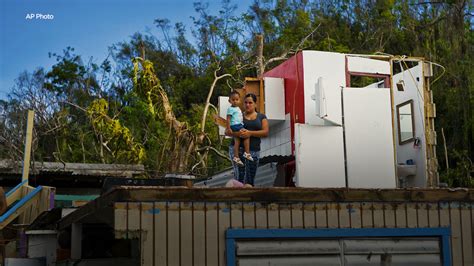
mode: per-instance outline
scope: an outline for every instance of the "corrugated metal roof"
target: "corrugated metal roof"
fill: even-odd
[[[276,163],[269,163],[264,165],[259,166],[255,179],[255,187],[273,187],[274,182],[277,175],[277,170]],[[194,186],[199,187],[224,187],[229,180],[233,178],[233,171],[231,168],[227,170],[219,173],[211,177],[207,180],[195,183]]]

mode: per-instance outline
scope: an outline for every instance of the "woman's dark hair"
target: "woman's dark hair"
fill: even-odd
[[[251,97],[256,104],[257,101],[257,96],[256,95],[252,93],[249,93],[245,95],[245,98]]]
[[[256,95],[252,93],[247,93],[249,94],[246,94],[244,99],[250,97],[253,99],[254,103],[258,102],[257,101],[257,97]],[[255,107],[255,111],[257,111],[256,105]]]

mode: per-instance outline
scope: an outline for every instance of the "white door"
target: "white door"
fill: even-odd
[[[343,108],[345,138],[346,158],[348,187],[355,188],[396,188],[395,167],[393,133],[390,94],[390,90],[385,88],[378,89],[370,88],[343,88]]]

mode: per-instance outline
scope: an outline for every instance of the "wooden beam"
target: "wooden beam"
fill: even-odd
[[[26,135],[25,144],[24,157],[23,164],[22,181],[26,181],[25,185],[28,185],[28,181],[30,164],[31,148],[32,138],[32,134],[34,119],[34,111],[30,110],[28,112],[27,124]]]

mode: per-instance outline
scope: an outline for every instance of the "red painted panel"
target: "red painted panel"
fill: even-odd
[[[292,152],[294,155],[294,123],[305,123],[304,108],[304,86],[303,63],[303,56],[302,52],[297,53],[297,54],[271,70],[264,73],[264,77],[268,77],[285,78],[285,112],[286,114],[290,113],[291,121],[291,134]]]

